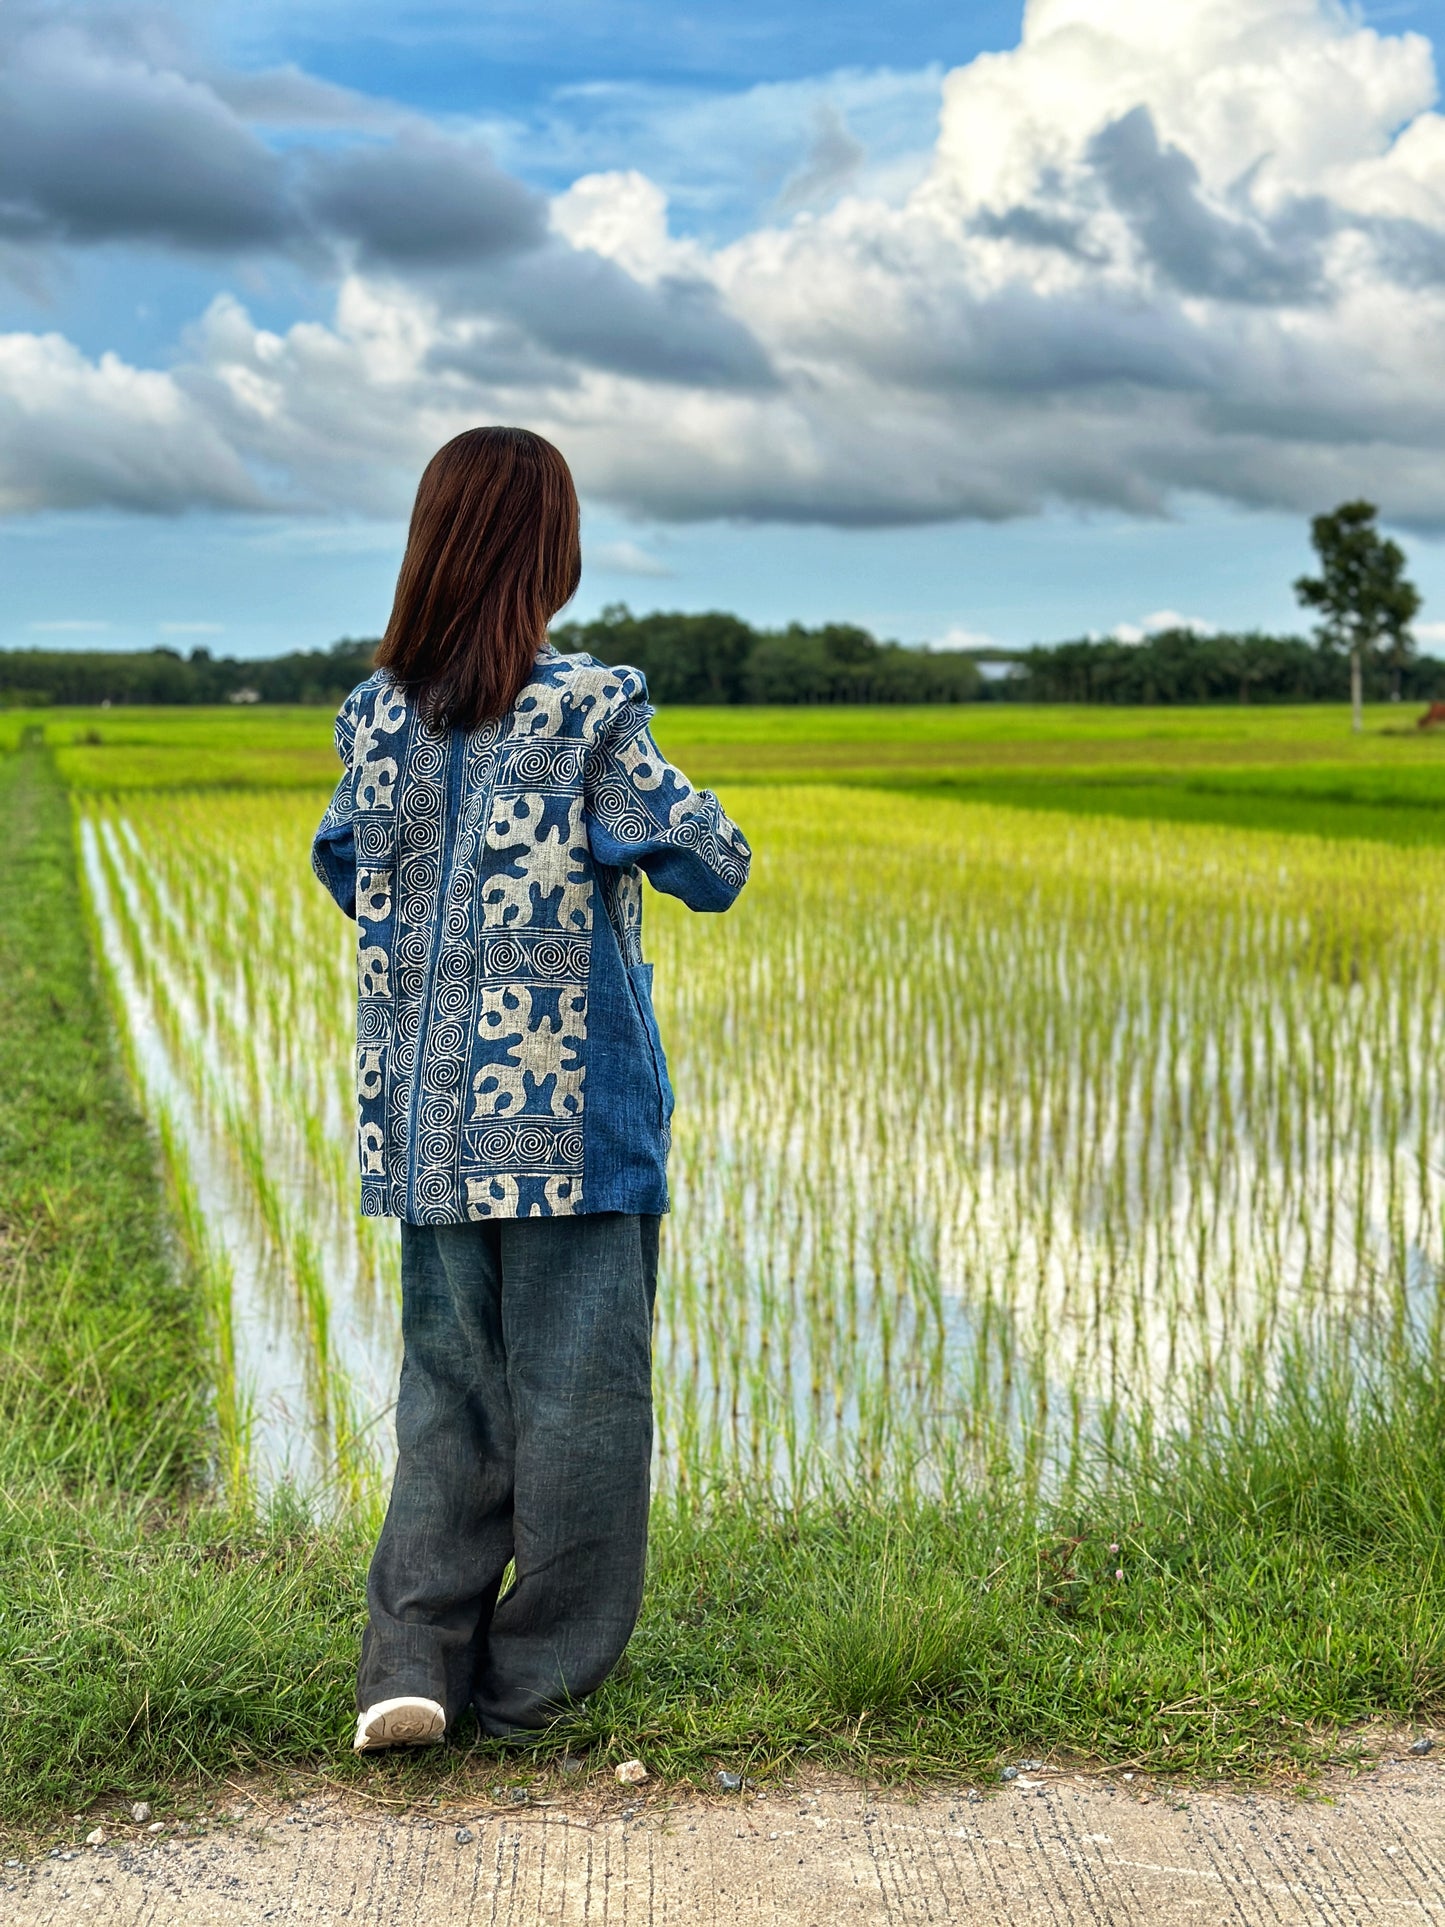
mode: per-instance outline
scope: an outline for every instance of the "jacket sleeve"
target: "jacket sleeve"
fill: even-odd
[[[733,903],[747,881],[752,853],[744,836],[725,814],[713,792],[697,789],[662,756],[649,728],[655,709],[647,702],[645,681],[637,670],[620,670],[628,696],[601,730],[588,758],[585,804],[591,848],[597,861],[618,867],[639,866],[657,889],[679,898],[695,911],[723,911]]]
[[[341,909],[349,916],[355,918],[356,860],[353,782],[353,755],[358,721],[350,696],[335,718],[334,741],[344,769],[313,839],[311,855],[313,870]]]

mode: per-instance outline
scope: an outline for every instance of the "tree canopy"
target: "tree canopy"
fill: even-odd
[[[1415,651],[1410,626],[1421,605],[1420,593],[1404,574],[1406,558],[1398,543],[1381,536],[1376,526],[1377,507],[1366,500],[1353,500],[1311,520],[1311,541],[1320,559],[1320,575],[1298,577],[1293,588],[1301,604],[1321,611],[1315,634],[1322,650],[1347,652],[1359,663],[1378,658],[1388,667],[1393,695],[1401,695],[1403,674]]]

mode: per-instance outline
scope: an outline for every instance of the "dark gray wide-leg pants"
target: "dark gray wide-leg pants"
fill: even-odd
[[[431,1227],[402,1224],[403,1361],[396,1415],[398,1462],[388,1511],[368,1576],[369,1623],[363,1639],[357,1698],[360,1710],[392,1696],[423,1695],[444,1705],[449,1729],[470,1702],[492,1737],[539,1728],[601,1684],[626,1647],[639,1611],[646,1547],[652,1431],[651,1336],[660,1220],[654,1216],[603,1213]],[[503,1572],[515,1558],[515,1583],[498,1599]]]

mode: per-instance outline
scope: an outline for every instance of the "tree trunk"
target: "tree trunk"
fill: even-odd
[[[1363,730],[1362,670],[1361,652],[1358,646],[1352,648],[1350,661],[1351,681],[1352,728],[1357,734]]]

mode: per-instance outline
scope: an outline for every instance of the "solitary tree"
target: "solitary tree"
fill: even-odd
[[[1299,578],[1293,586],[1299,602],[1322,611],[1316,633],[1322,649],[1349,651],[1353,729],[1362,730],[1363,663],[1367,656],[1381,654],[1393,672],[1393,695],[1399,699],[1401,671],[1415,649],[1409,626],[1422,602],[1419,593],[1404,575],[1405,555],[1396,542],[1381,537],[1375,525],[1376,505],[1362,500],[1344,503],[1332,513],[1314,517],[1311,524],[1311,541],[1321,561],[1320,576]]]

